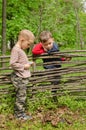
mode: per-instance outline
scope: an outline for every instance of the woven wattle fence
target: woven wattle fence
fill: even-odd
[[[39,92],[51,91],[53,88],[53,90],[57,90],[57,96],[59,96],[67,94],[74,96],[78,98],[86,98],[86,57],[86,52],[84,49],[83,51],[79,50],[74,50],[76,51],[69,51],[54,53],[48,56],[45,54],[46,55],[42,55],[36,58],[31,56],[28,56],[28,59],[36,61],[33,67],[31,69],[32,76],[30,77],[30,81],[28,85],[28,95],[34,95]],[[6,95],[13,94],[14,92],[14,88],[11,82],[10,77],[12,70],[10,66],[9,65],[9,60],[10,56],[0,56],[0,98],[4,97],[2,96],[8,96]],[[69,61],[63,61],[49,62],[43,64],[42,59],[45,58],[54,58],[56,57],[71,57],[73,58]],[[45,70],[43,67],[44,64],[51,65],[49,64],[53,64],[55,65],[59,64],[63,67],[60,68],[50,69]],[[59,78],[60,76],[60,81],[57,85],[53,85],[52,82],[57,80],[58,82]],[[54,78],[59,77],[56,79]]]

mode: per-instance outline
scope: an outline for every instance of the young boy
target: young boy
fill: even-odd
[[[16,99],[15,103],[14,112],[15,117],[19,119],[23,119],[26,120],[31,118],[31,116],[26,115],[25,112],[26,94],[27,96],[27,85],[29,82],[29,77],[31,76],[30,69],[31,65],[34,63],[32,61],[32,64],[28,61],[28,57],[27,57],[25,52],[24,51],[25,49],[30,48],[31,44],[33,43],[35,38],[32,32],[28,30],[24,30],[20,31],[20,32],[18,36],[18,40],[14,47],[13,48],[11,52],[10,63],[11,66],[13,70],[13,72],[11,76],[11,79],[13,84],[15,88],[16,95]]]
[[[37,56],[42,54],[47,53],[47,55],[49,55],[54,52],[58,52],[59,51],[59,47],[58,46],[55,42],[53,36],[52,38],[52,34],[48,31],[45,31],[41,32],[39,39],[40,37],[40,43],[36,44],[33,48],[32,52],[34,56]],[[70,59],[62,58],[57,58],[59,57],[55,58],[56,57],[52,58],[48,58],[44,59],[43,60],[44,63],[48,62],[63,61],[68,60]],[[49,65],[44,65],[43,67],[46,69],[60,68],[62,66],[58,64],[55,65],[53,64]],[[56,80],[52,81],[50,82],[55,85],[58,84],[59,84],[60,80],[60,76],[59,75],[57,76],[52,77]],[[52,92],[56,92],[56,90],[52,90]]]

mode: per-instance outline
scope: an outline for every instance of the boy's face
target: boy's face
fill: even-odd
[[[53,38],[49,38],[46,42],[42,43],[43,47],[46,51],[49,50],[51,50],[53,46],[53,42],[54,42]]]
[[[30,45],[33,44],[34,40],[32,39],[28,39],[30,40],[23,39],[25,40],[22,40],[21,44],[21,48],[24,50],[30,48]]]

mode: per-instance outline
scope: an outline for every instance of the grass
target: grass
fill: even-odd
[[[14,98],[10,96],[2,100],[2,103],[0,107],[0,130],[36,130],[72,130],[85,130],[86,126],[86,101],[84,100],[76,100],[75,98],[68,95],[59,97],[58,100],[58,102],[53,102],[52,98],[47,97],[45,96],[50,95],[50,92],[46,91],[46,92],[43,93],[43,92],[37,94],[35,99],[32,101],[28,99],[28,103],[27,101],[28,107],[27,106],[28,111],[27,112],[33,116],[33,119],[29,121],[20,121],[14,118],[13,114],[14,102]],[[65,121],[59,122],[58,123],[57,117],[58,117],[62,119],[66,119]]]
[[[74,125],[70,126],[72,125],[68,126],[66,125],[61,123],[57,126],[59,127],[52,127],[50,123],[48,123],[45,125],[43,125],[39,122],[30,122],[32,121],[22,122],[11,121],[6,123],[6,127],[3,129],[2,127],[2,130],[15,130],[13,129],[18,130],[64,130],[62,129],[67,130],[85,130],[86,128],[86,124],[81,124],[78,122],[74,123]]]

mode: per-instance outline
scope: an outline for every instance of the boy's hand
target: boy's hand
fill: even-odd
[[[35,63],[32,61],[27,62],[31,65],[33,65]]]
[[[25,64],[24,67],[24,69],[29,69],[31,65],[29,64]]]
[[[71,57],[67,57],[66,56],[65,61],[69,61],[73,58]]]
[[[44,45],[43,47],[45,52],[47,52],[47,50],[48,49],[44,48]]]
[[[30,62],[27,64],[25,64],[24,69],[29,69],[33,64],[34,66],[34,62],[30,61],[32,62]]]

